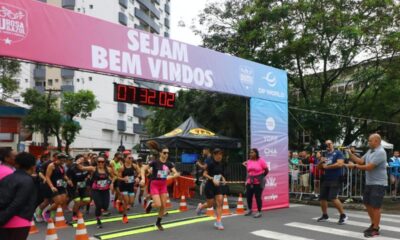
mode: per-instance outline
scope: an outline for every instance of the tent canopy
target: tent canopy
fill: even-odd
[[[205,147],[213,148],[236,149],[241,147],[241,143],[239,139],[221,136],[205,128],[191,117],[190,117],[178,127],[171,131],[161,136],[154,138],[146,140],[154,140],[158,143],[162,145],[166,145],[167,147],[174,148],[188,149],[191,148],[207,148]]]

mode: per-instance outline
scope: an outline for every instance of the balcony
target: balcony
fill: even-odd
[[[62,85],[61,87],[61,91],[64,92],[74,92],[74,85]]]
[[[118,102],[117,109],[118,113],[126,113],[126,103]]]
[[[117,123],[117,127],[118,131],[123,132],[127,131],[126,130],[126,121],[122,120],[118,120]]]
[[[144,31],[148,31],[147,30],[144,26],[135,24],[134,27],[136,29]]]
[[[160,0],[154,0],[155,3],[160,4]]]
[[[151,113],[145,109],[141,107],[137,108],[134,108],[133,110],[133,114],[135,117],[142,118],[142,119],[147,118],[150,114],[151,116]]]
[[[119,3],[122,7],[127,8],[128,6],[128,0],[119,0]]]
[[[37,0],[41,2],[47,3],[47,0]]]
[[[136,134],[147,134],[147,132],[144,125],[140,124],[133,124],[133,132]]]
[[[74,10],[75,6],[75,0],[62,0],[62,7],[67,9]]]
[[[164,35],[164,37],[169,38],[170,36],[168,32],[165,32]]]
[[[167,4],[165,4],[165,9],[164,9],[166,13],[170,14],[170,6],[167,2]]]
[[[75,71],[71,69],[61,69],[61,77],[65,79],[73,79],[74,77],[74,75]]]
[[[39,80],[44,80],[46,77],[46,68],[43,66],[39,66],[34,69],[34,79]]]
[[[160,30],[160,28],[155,22],[153,19],[140,9],[139,8],[135,8],[135,16],[147,24],[158,34],[159,34]]]
[[[170,28],[170,22],[168,18],[165,18],[164,23],[164,25],[168,28]]]
[[[137,0],[137,1],[148,9],[149,9],[151,13],[152,12],[154,16],[158,19],[160,18],[160,12],[150,0]]]
[[[35,88],[38,92],[42,94],[45,93],[45,87],[43,86],[35,86]]]

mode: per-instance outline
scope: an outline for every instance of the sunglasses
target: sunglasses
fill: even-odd
[[[170,153],[168,152],[162,152],[162,154],[166,155]]]
[[[130,157],[127,159],[134,160],[132,159],[134,158]]]
[[[98,163],[105,163],[105,161],[98,161]]]

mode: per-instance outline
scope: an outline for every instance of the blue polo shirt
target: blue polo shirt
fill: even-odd
[[[323,171],[325,171],[324,176],[324,180],[333,181],[339,180],[342,174],[342,169],[340,168],[336,168],[338,169],[328,169]],[[341,159],[344,160],[344,157],[341,151],[335,150],[332,152],[327,152],[326,155],[326,159],[327,159],[326,163],[328,166],[331,165],[335,164],[337,161]]]

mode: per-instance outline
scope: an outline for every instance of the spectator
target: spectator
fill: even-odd
[[[0,205],[0,229],[0,236],[4,237],[8,240],[22,240],[27,239],[29,233],[30,225],[36,206],[37,194],[37,189],[31,176],[35,171],[35,157],[31,154],[23,152],[17,155],[15,161],[17,169],[15,172],[2,179],[0,183],[0,194],[2,198]]]
[[[299,157],[297,152],[293,152],[293,156],[291,160],[290,158],[289,165],[289,166],[291,173],[291,191],[293,192],[297,192],[298,190],[298,185],[299,161]]]
[[[388,164],[389,164],[390,184],[391,184],[392,198],[393,201],[396,201],[397,191],[399,186],[400,174],[400,160],[399,151],[394,151],[394,156],[391,158],[389,160]]]
[[[15,169],[15,160],[16,152],[10,148],[3,148],[1,149],[0,150],[0,180],[6,176],[13,173]]]
[[[357,164],[349,164],[350,167],[366,171],[366,185],[364,190],[363,201],[367,209],[371,222],[371,226],[364,231],[364,237],[374,237],[380,235],[380,229],[381,209],[387,185],[388,185],[388,178],[386,166],[387,156],[386,152],[381,144],[381,138],[379,134],[372,134],[369,138],[368,142],[370,149],[361,159],[357,157],[349,151],[350,159]]]
[[[338,194],[340,189],[341,170],[344,165],[344,158],[342,152],[334,149],[333,141],[328,140],[324,143],[327,145],[327,150],[319,163],[318,168],[322,170],[323,168],[324,172],[321,178],[320,203],[323,215],[318,219],[318,222],[323,222],[328,221],[329,217],[327,213],[328,205],[328,200],[332,201],[334,205],[339,212],[340,216],[338,224],[343,225],[347,219],[342,204],[338,198]]]
[[[299,167],[300,182],[301,192],[308,193],[306,192],[309,192],[310,168],[310,155],[305,151],[300,152]]]
[[[315,153],[315,155],[311,158],[310,163],[312,163],[312,167],[310,171],[311,171],[311,184],[313,184],[313,193],[315,198],[318,198],[320,191],[320,178],[322,170],[318,169],[318,165],[321,160],[321,152],[319,151]]]
[[[205,164],[207,165],[211,163],[212,161],[212,156],[211,152],[209,148],[204,148],[202,154],[204,161]]]

